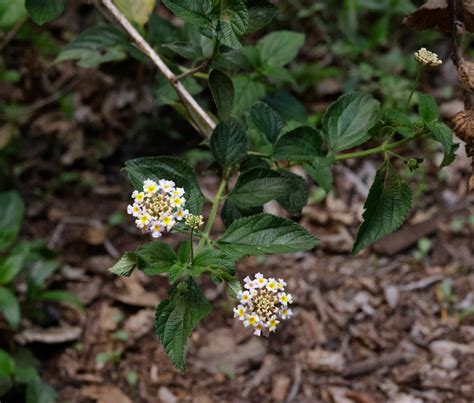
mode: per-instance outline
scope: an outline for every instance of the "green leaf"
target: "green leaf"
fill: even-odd
[[[170,43],[164,43],[162,46],[170,49],[177,54],[187,59],[195,60],[203,57],[202,50],[200,46],[190,42],[178,41]]]
[[[136,54],[137,50],[131,46],[124,33],[117,29],[112,27],[99,26],[87,29],[81,33],[66,46],[57,57],[55,62],[59,63],[68,60],[77,60],[78,65],[85,68],[93,68],[98,66],[103,63],[125,60],[127,57],[127,53]]]
[[[179,247],[177,253],[178,260],[182,263],[188,263],[190,259],[191,255],[192,248],[192,244],[190,240],[185,240],[187,241],[182,242]]]
[[[296,98],[284,90],[279,90],[271,95],[264,98],[264,102],[274,109],[285,121],[296,121],[304,124],[308,124],[308,117],[306,113],[305,109],[302,103]]]
[[[248,68],[249,64],[247,59],[244,55],[241,50],[238,50],[229,48],[223,50],[217,55],[213,58],[211,66],[216,69],[233,70],[244,70]]]
[[[261,59],[263,62],[271,66],[284,66],[294,59],[303,45],[305,40],[304,34],[288,31],[276,31],[278,32],[273,32],[265,36],[258,42],[256,46],[259,51]]]
[[[167,273],[174,264],[178,261],[178,257],[171,247],[167,243],[160,241],[154,241],[140,246],[135,252],[138,257],[138,267],[147,275],[152,276]]]
[[[332,166],[335,160],[325,157],[315,157],[311,160],[303,164],[303,167],[306,171],[317,184],[327,193],[332,189],[333,178],[332,171]]]
[[[24,0],[0,0],[0,29],[9,29],[15,25],[15,24],[27,16],[25,7]]]
[[[378,170],[373,184],[370,189],[369,194],[364,206],[363,222],[358,231],[355,243],[353,247],[352,253],[356,254],[363,249],[374,242],[397,229],[404,221],[410,212],[412,200],[412,191],[388,160]]]
[[[317,239],[311,235],[308,231],[298,224],[290,220],[265,213],[237,220],[232,223],[217,244],[224,253],[237,259],[249,255],[259,255],[285,253],[292,253],[300,251],[304,251],[312,249],[317,243]]]
[[[225,121],[229,119],[231,115],[233,107],[235,94],[234,87],[233,83],[230,77],[226,74],[219,70],[213,69],[209,75],[209,86],[215,103],[217,108],[220,119]]]
[[[257,31],[261,29],[270,23],[274,18],[278,12],[278,8],[269,2],[265,1],[255,2],[258,4],[253,4],[253,1],[248,7],[248,11],[249,23],[247,28],[247,32],[253,32]]]
[[[212,6],[211,0],[202,0],[198,1],[192,0],[162,0],[163,4],[169,9],[176,15],[181,18],[188,23],[196,25],[200,27],[205,27],[209,25],[210,21],[208,16],[211,12]]]
[[[217,30],[217,37],[220,43],[229,47],[237,49],[242,46],[240,40],[241,38],[247,30],[249,19],[247,8],[243,0],[228,0],[222,3],[226,5],[221,10],[221,14]]]
[[[260,206],[272,200],[283,197],[292,192],[295,185],[294,179],[286,176],[279,172],[268,169],[255,168],[241,174],[234,188],[228,196],[228,200],[232,202],[237,207],[243,209],[248,209],[254,207]]]
[[[312,128],[306,126],[302,126],[285,133],[280,137],[275,145],[273,155],[273,160],[302,161],[309,161],[313,160],[315,156],[320,156],[322,152],[322,140],[319,132]]]
[[[227,199],[224,203],[221,212],[221,218],[226,228],[234,221],[241,218],[257,214],[263,212],[263,207],[261,206],[249,209],[242,209],[235,206],[232,202]]]
[[[453,132],[448,126],[441,122],[435,122],[433,123],[428,123],[427,125],[431,132],[430,135],[443,146],[444,152],[444,158],[440,166],[442,168],[450,164],[454,161],[455,157],[455,152],[459,146],[453,144]]]
[[[130,277],[133,271],[138,264],[137,255],[133,252],[125,252],[118,262],[108,270],[112,273],[121,276]]]
[[[248,76],[241,75],[233,76],[233,82],[235,90],[234,106],[233,111],[234,116],[240,116],[245,112],[253,105],[258,101],[265,96],[266,92],[265,85],[259,81]]]
[[[64,5],[62,0],[25,0],[25,6],[28,13],[35,23],[41,25],[54,19],[61,15],[64,9]]]
[[[83,306],[80,300],[75,295],[70,292],[63,290],[51,290],[49,291],[45,291],[40,294],[38,298],[39,300],[46,301],[62,302],[79,307]]]
[[[328,142],[329,149],[333,152],[349,149],[361,144],[369,138],[368,131],[376,122],[379,109],[379,102],[369,94],[364,92],[353,92],[340,96],[338,100],[329,106],[322,119],[323,134]]]
[[[31,351],[25,348],[20,348],[22,349],[17,350],[13,357],[14,359],[16,368],[15,373],[15,379],[17,383],[24,384],[28,384],[40,379],[37,369],[38,363]]]
[[[304,178],[299,175],[293,173],[285,170],[280,170],[279,173],[288,178],[292,180],[292,186],[291,190],[284,195],[276,199],[280,205],[293,215],[301,215],[301,212],[304,206],[307,204],[309,195],[309,187]]]
[[[170,291],[170,298],[161,302],[156,311],[155,330],[167,354],[176,367],[183,372],[185,371],[185,356],[187,345],[187,340],[196,324],[210,313],[211,307],[209,303],[199,288],[192,279],[185,282],[180,283]]]
[[[194,171],[185,161],[177,158],[164,156],[158,157],[145,157],[127,161],[125,167],[131,182],[136,189],[142,189],[144,181],[148,178],[157,181],[164,179],[175,181],[176,186],[185,188],[186,208],[193,214],[200,214],[203,206],[203,197],[196,179]]]
[[[15,329],[17,328],[20,322],[21,317],[20,306],[18,301],[15,295],[10,289],[4,287],[0,287],[0,311],[3,315],[5,319],[12,328]]]
[[[274,111],[274,110],[265,103],[259,102],[253,106],[250,111],[250,118],[254,126],[263,134],[267,137],[271,144],[274,144],[278,137],[283,127],[283,123],[281,118],[278,113]]]
[[[25,207],[22,199],[18,193],[14,191],[9,191],[7,192],[0,193],[0,252],[5,250],[15,241],[21,226],[24,217]]]
[[[246,135],[245,130],[241,124],[236,119],[232,119],[228,122],[222,122],[217,125],[210,139],[210,146],[212,154],[218,163],[226,170],[239,163],[244,159],[249,148],[249,142]]]
[[[420,116],[425,123],[431,123],[438,120],[439,115],[439,111],[436,102],[433,97],[427,94],[422,93],[418,93],[418,102],[419,104],[418,108]]]
[[[154,0],[113,0],[117,6],[128,19],[139,24],[143,26],[147,23],[154,8],[156,1]]]
[[[40,379],[37,379],[27,384],[26,393],[26,403],[55,403],[58,397],[58,393],[51,386],[44,382]]]
[[[0,377],[10,376],[14,374],[15,370],[15,363],[13,359],[9,353],[2,349],[0,349]]]
[[[9,284],[21,271],[24,266],[26,255],[21,251],[15,254],[13,250],[8,256],[4,258],[0,258],[0,285]]]

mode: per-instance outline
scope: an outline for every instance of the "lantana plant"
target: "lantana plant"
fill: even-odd
[[[154,2],[140,0],[96,1],[126,33],[108,24],[89,28],[72,41],[58,57],[57,62],[74,59],[83,67],[96,67],[102,63],[122,60],[130,56],[142,62],[148,57],[161,74],[156,80],[154,92],[157,106],[170,105],[201,134],[214,160],[212,166],[221,180],[214,195],[209,201],[209,209],[204,209],[204,199],[193,169],[182,159],[166,156],[140,158],[125,162],[125,170],[134,189],[128,211],[142,233],[146,242],[134,251],[127,252],[110,270],[117,275],[130,276],[135,269],[151,276],[166,275],[170,284],[168,296],[156,309],[156,332],[168,356],[179,369],[184,371],[187,340],[196,324],[210,313],[211,307],[199,286],[202,275],[209,275],[215,283],[224,283],[229,296],[235,299],[234,316],[257,335],[269,336],[292,315],[292,298],[284,279],[276,279],[265,273],[245,278],[243,288],[236,274],[236,264],[244,257],[312,250],[317,244],[317,239],[296,221],[307,202],[312,181],[328,193],[332,188],[332,167],[345,160],[377,155],[383,157],[366,200],[364,216],[352,250],[355,254],[399,227],[410,213],[412,200],[411,188],[396,169],[405,163],[413,171],[424,161],[417,155],[401,156],[405,145],[421,139],[437,141],[443,146],[445,156],[440,167],[451,164],[456,149],[451,130],[440,119],[436,102],[428,95],[416,92],[423,69],[437,67],[441,62],[437,56],[422,48],[414,57],[419,65],[419,73],[402,109],[388,108],[370,93],[358,91],[343,94],[327,108],[320,120],[308,118],[304,106],[286,89],[296,81],[288,67],[304,44],[304,34],[287,31],[274,31],[251,43],[245,35],[257,31],[271,22],[278,10],[267,0],[163,0],[163,5],[183,21],[179,29],[152,12]],[[50,9],[36,1],[27,1],[28,12],[39,24],[60,14],[61,8]],[[155,239],[166,233],[186,233],[187,239],[175,250],[165,241]],[[286,218],[266,213],[263,205],[274,200],[288,213]],[[225,227],[224,233],[216,233],[214,225],[219,215]],[[419,112],[411,111],[415,93]],[[60,0],[46,2],[62,5]]]

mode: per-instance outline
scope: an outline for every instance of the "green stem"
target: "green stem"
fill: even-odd
[[[190,259],[192,263],[194,258],[193,243],[193,228],[191,228],[190,234],[191,250],[191,254]]]
[[[222,179],[220,185],[212,203],[211,210],[203,233],[199,243],[197,247],[197,253],[209,239],[210,232],[212,229],[214,222],[216,218],[219,206],[222,199],[227,186],[227,179]]]
[[[422,69],[423,71],[423,66],[420,66],[418,70],[417,75],[415,81],[408,98],[405,107],[405,112],[408,110],[409,106],[415,92],[418,87],[421,75]]]
[[[405,138],[399,141],[387,144],[384,144],[380,146],[356,152],[340,154],[335,156],[336,161],[344,160],[352,158],[358,158],[363,157],[381,152],[385,152],[400,146],[409,142],[417,138],[419,136],[413,136],[415,137]]]

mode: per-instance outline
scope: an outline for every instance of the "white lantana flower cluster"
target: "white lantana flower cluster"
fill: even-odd
[[[240,304],[234,310],[234,316],[243,322],[245,327],[253,327],[255,335],[259,336],[263,335],[268,336],[270,332],[274,332],[280,323],[280,319],[285,320],[291,317],[293,313],[289,306],[293,301],[291,294],[285,292],[286,283],[283,279],[265,278],[261,273],[257,273],[253,279],[248,276],[244,279],[246,290],[239,293]]]
[[[183,188],[177,187],[173,181],[162,179],[157,182],[147,178],[143,185],[143,191],[135,191],[132,193],[133,203],[127,207],[127,213],[136,218],[135,223],[144,233],[151,233],[152,237],[157,238],[161,236],[164,231],[169,231],[175,226],[176,222],[185,219],[189,214],[188,210],[184,209],[186,201],[184,197],[185,192]]]
[[[427,50],[426,48],[422,48],[415,52],[414,57],[417,62],[425,66],[436,67],[442,64],[442,60],[440,59],[439,58],[437,54]]]

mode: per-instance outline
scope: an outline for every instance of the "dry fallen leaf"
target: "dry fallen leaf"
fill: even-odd
[[[451,32],[452,28],[452,20],[449,8],[448,7],[448,0],[429,0],[422,6],[403,20],[403,23],[409,27],[417,30],[434,29],[444,32]],[[457,19],[461,22],[463,22],[466,30],[470,32],[474,32],[474,5],[472,4],[472,0],[457,0]]]

